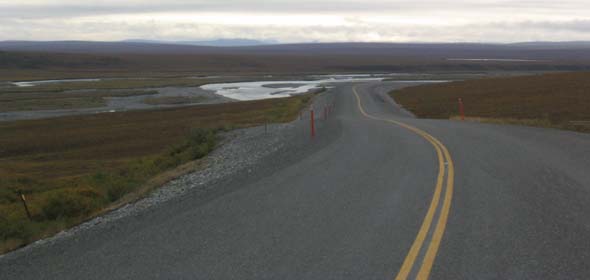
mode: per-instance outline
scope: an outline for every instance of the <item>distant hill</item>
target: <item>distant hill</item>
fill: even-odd
[[[155,43],[129,42],[109,42],[87,41],[0,41],[0,50],[9,51],[37,52],[60,53],[74,53],[97,54],[107,54],[126,53],[143,54],[152,53],[156,54],[169,53],[200,53],[213,51],[212,47],[171,44]]]
[[[526,42],[510,44],[513,46],[533,48],[546,49],[565,49],[586,48],[590,48],[590,41],[567,41],[563,42]]]
[[[0,41],[0,50],[8,51],[62,53],[107,54],[215,54],[256,55],[328,55],[383,56],[409,58],[415,57],[443,59],[450,58],[486,58],[543,60],[560,59],[572,59],[576,60],[580,58],[590,59],[590,42],[537,42],[510,44],[449,43],[316,43],[294,44],[264,44],[260,41],[236,39],[196,42],[168,42],[137,40],[114,42],[75,41]]]
[[[537,42],[510,44],[446,43],[314,43],[240,46],[199,46],[188,44],[153,42],[146,41],[128,42],[55,41],[45,42],[21,41],[0,41],[0,75],[13,75],[13,69],[35,69],[53,71],[69,71],[76,69],[101,73],[106,71],[135,73],[139,71],[158,72],[167,71],[211,73],[276,73],[311,72],[315,73],[366,72],[411,72],[434,71],[489,71],[502,70],[525,71],[559,71],[590,70],[590,43],[582,42]]]
[[[167,44],[187,45],[200,46],[228,47],[254,46],[267,45],[275,45],[279,42],[272,40],[267,40],[263,41],[259,40],[243,39],[221,39],[205,41],[163,41],[155,40],[133,39],[121,41],[123,42],[144,43]]]

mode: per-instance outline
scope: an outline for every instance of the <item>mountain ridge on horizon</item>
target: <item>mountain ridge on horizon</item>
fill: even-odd
[[[171,40],[137,39],[129,39],[118,41],[120,42],[143,43],[167,44],[178,45],[206,46],[219,47],[238,47],[247,46],[270,45],[275,45],[280,44],[275,40],[257,40],[253,39],[233,38],[227,39],[219,38],[221,39],[203,40]]]
[[[151,41],[139,39],[132,39],[124,41],[0,41],[0,51],[11,52],[71,53],[76,54],[124,54],[135,55],[139,54],[208,55],[266,55],[331,56],[336,55],[406,57],[427,57],[440,59],[449,58],[506,58],[542,60],[557,58],[578,59],[590,59],[590,41],[538,42],[504,43],[475,43],[455,42],[409,43],[369,42],[298,43],[280,44],[265,44],[261,41],[242,39],[219,41],[186,41],[182,43]],[[221,46],[211,44],[223,44]]]

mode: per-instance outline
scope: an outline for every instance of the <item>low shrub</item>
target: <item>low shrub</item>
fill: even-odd
[[[97,189],[104,191],[107,201],[113,202],[119,199],[128,193],[134,190],[141,182],[141,180],[137,178],[136,179],[137,175],[130,171],[130,169],[124,169],[114,172],[98,172],[89,178],[88,183]]]
[[[124,168],[115,171],[107,172],[98,172],[88,179],[88,183],[98,189],[104,190],[107,199],[111,202],[116,201],[125,195],[133,191],[148,179],[162,172],[176,167],[187,162],[204,157],[215,147],[216,141],[216,136],[215,131],[208,129],[192,129],[182,143],[172,146],[159,156],[142,158],[132,161]]]
[[[87,215],[101,207],[105,203],[104,198],[99,192],[89,187],[81,187],[73,189],[62,189],[50,192],[41,209],[44,217],[47,219],[53,220],[61,218],[72,218]]]
[[[8,217],[0,216],[0,240],[17,239],[15,238],[22,239],[28,239],[31,237],[32,231],[30,230],[28,221],[24,220],[18,220],[14,218]]]
[[[208,154],[215,146],[216,142],[216,135],[214,131],[210,129],[197,128],[190,131],[186,140],[181,144],[170,147],[166,153],[156,159],[154,162],[158,169],[163,170],[169,169],[180,165],[187,162],[201,158]]]

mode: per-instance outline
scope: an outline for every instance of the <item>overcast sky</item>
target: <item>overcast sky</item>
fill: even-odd
[[[256,1],[252,0],[219,0],[207,1],[167,0],[163,1],[141,0],[0,0],[0,40],[107,40],[140,39],[175,40],[202,40],[222,38],[239,38],[296,42],[379,41],[402,42],[438,42],[442,41],[477,42],[557,41],[590,40],[590,0],[403,0],[299,0],[295,1],[277,0]]]

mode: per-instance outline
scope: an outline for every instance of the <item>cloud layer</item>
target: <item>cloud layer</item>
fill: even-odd
[[[157,1],[150,0],[140,1],[134,0],[124,1],[104,0],[97,3],[86,3],[82,1],[62,0],[45,1],[41,0],[0,1],[0,40],[118,40],[134,38],[169,40],[195,40],[221,38],[273,39],[283,42],[388,41],[405,41],[424,42],[445,41],[496,42],[590,40],[590,5],[584,0],[547,1],[543,0],[486,0],[366,1],[356,0],[334,1],[285,1],[281,0],[267,1],[236,0],[226,1],[185,1],[179,0]]]

